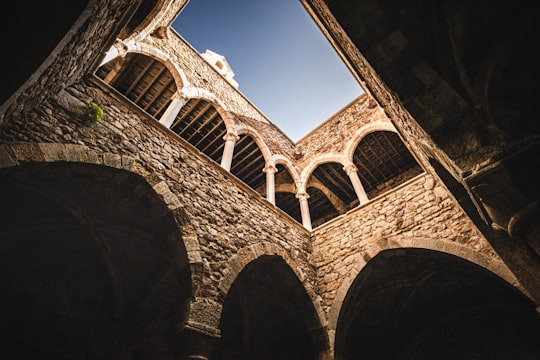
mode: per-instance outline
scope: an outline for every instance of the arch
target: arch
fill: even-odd
[[[199,98],[190,98],[179,110],[168,128],[218,164],[221,160],[223,155],[225,143],[224,137],[227,133],[226,125],[219,111],[212,102]]]
[[[271,243],[263,242],[242,248],[230,260],[219,286],[219,297],[223,307],[220,325],[224,348],[224,359],[243,357],[230,357],[235,352],[243,353],[248,358],[271,359],[272,354],[277,355],[274,347],[289,346],[290,352],[281,350],[277,354],[284,359],[322,359],[323,354],[328,354],[328,340],[323,326],[325,322],[317,300],[305,282],[304,277],[294,262],[283,249]],[[255,325],[261,320],[265,325],[252,328],[253,336],[264,340],[262,346],[266,348],[255,357],[257,350],[248,348],[238,349],[237,345],[233,352],[230,348],[240,334],[235,334],[239,326],[244,327],[244,331],[250,331],[250,327]],[[249,311],[253,316],[239,318],[240,314],[236,310],[240,300],[243,311]],[[243,341],[249,341],[250,334],[246,334]],[[271,343],[272,338],[278,338],[278,342]],[[264,275],[271,271],[272,276]],[[255,306],[248,305],[245,300]],[[299,344],[304,347],[299,349]],[[246,297],[247,292],[251,293]]]
[[[393,124],[389,121],[383,121],[380,120],[364,125],[357,129],[355,133],[348,141],[344,148],[345,156],[349,162],[353,162],[354,153],[357,147],[363,138],[368,134],[375,131],[386,131],[397,132],[397,131]]]
[[[308,165],[303,168],[300,174],[300,182],[303,186],[299,187],[299,192],[305,191],[306,189],[307,182],[313,171],[321,164],[333,162],[338,163],[344,166],[348,164],[346,159],[343,156],[343,154],[337,153],[326,153],[328,154],[323,154],[316,157],[312,159]]]
[[[202,99],[212,103],[215,107],[224,121],[228,131],[234,131],[234,120],[224,102],[220,99],[214,94],[208,90],[196,87],[189,85],[184,86],[180,91],[183,97],[188,99],[193,98]]]
[[[496,275],[520,291],[526,294],[523,288],[519,283],[516,278],[503,262],[495,258],[488,258],[481,253],[464,245],[450,241],[438,239],[420,238],[393,238],[391,239],[383,239],[373,246],[365,255],[357,254],[354,265],[347,273],[347,274],[336,291],[336,294],[328,313],[328,327],[331,343],[334,344],[334,336],[336,329],[338,316],[344,300],[353,282],[368,262],[383,250],[387,250],[405,248],[414,248],[432,250],[456,256],[482,267]]]
[[[239,136],[244,135],[249,135],[256,143],[258,147],[261,151],[265,161],[265,164],[269,164],[272,157],[271,151],[270,150],[257,130],[250,126],[245,124],[235,125],[234,129],[235,133]]]
[[[365,134],[355,149],[353,155],[352,162],[357,170],[358,177],[369,199],[375,197],[385,192],[422,173],[423,170],[417,160],[409,150],[397,132],[384,130],[377,130]]]
[[[333,156],[322,156],[306,169],[311,169],[310,175],[304,179],[305,183],[306,191],[310,195],[309,202],[310,212],[312,223],[314,227],[334,218],[359,205],[359,199],[353,186],[351,179],[341,163],[342,157],[334,157],[339,161],[328,161]]]
[[[107,64],[121,57],[124,57],[131,53],[144,55],[154,59],[164,64],[174,79],[177,89],[182,89],[191,85],[184,72],[175,61],[174,61],[164,52],[155,46],[142,42],[132,41],[127,41],[129,42],[118,41],[114,43],[99,66],[98,70]]]
[[[261,150],[260,143],[264,144],[257,134],[249,131],[243,131],[236,142],[231,164],[230,172],[240,179],[261,195],[265,192],[264,185],[266,182],[266,175],[264,171],[267,164],[265,157],[265,151],[268,157],[268,149],[264,146]]]
[[[16,169],[23,165],[30,163],[42,164],[71,163],[82,165],[86,164],[90,165],[108,167],[141,177],[149,184],[155,182],[148,178],[151,174],[140,170],[145,168],[139,164],[137,159],[129,156],[103,152],[99,153],[84,145],[53,143],[11,143],[0,146],[0,172],[9,169]],[[176,224],[176,228],[180,230],[181,237],[177,239],[179,244],[185,244],[189,265],[193,279],[191,286],[196,294],[202,282],[202,253],[199,247],[196,233],[186,213],[182,210],[180,201],[176,195],[172,193],[165,181],[153,185],[153,190],[167,207]],[[172,239],[176,238],[176,230],[170,235]]]
[[[170,71],[166,63],[151,56],[146,55],[139,52],[128,52],[125,56],[109,62],[97,69],[95,75],[135,104],[141,109],[158,120],[167,110],[174,96],[178,92],[177,80]],[[116,65],[119,61],[123,62],[122,66],[118,69]]]
[[[0,169],[0,190],[4,206],[12,210],[2,216],[2,255],[2,282],[9,291],[2,308],[9,311],[3,317],[13,331],[10,343],[19,354],[42,358],[84,357],[89,359],[114,358],[121,354],[161,354],[160,358],[173,360],[176,344],[170,341],[176,333],[178,324],[186,320],[192,291],[189,258],[176,222],[181,209],[176,209],[176,217],[149,183],[138,174],[102,164],[60,161],[26,162]]]
[[[540,334],[540,322],[533,302],[501,278],[474,263],[444,252],[420,248],[385,249],[370,260],[352,283],[341,307],[335,335],[334,350],[336,360],[364,357],[374,358],[411,358],[430,359],[442,353],[455,358],[471,357],[486,358],[503,358],[516,355],[528,357],[540,354],[540,348],[535,340]]]
[[[279,154],[274,154],[270,157],[269,162],[269,164],[275,166],[280,164],[284,166],[292,177],[293,181],[297,188],[299,187],[300,181],[300,176],[296,168],[293,164],[288,158],[283,155]]]

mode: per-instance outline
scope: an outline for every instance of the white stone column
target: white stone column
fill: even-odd
[[[311,231],[312,230],[312,226],[310,216],[308,201],[309,195],[307,192],[304,192],[296,194],[296,198],[298,198],[299,199],[302,223],[305,228]]]
[[[346,172],[350,179],[357,196],[359,200],[360,204],[362,204],[368,201],[368,199],[367,195],[358,175],[356,166],[354,164],[350,164],[343,167],[344,171]]]
[[[179,94],[173,95],[173,97],[168,107],[163,114],[159,121],[163,125],[168,128],[170,128],[183,106],[187,103],[186,99]]]
[[[266,173],[266,197],[268,201],[274,205],[275,205],[275,173],[277,172],[277,168],[275,166],[269,165],[262,170]]]
[[[221,167],[228,171],[230,171],[236,141],[239,139],[239,136],[232,132],[228,132],[223,138],[224,142],[225,141],[223,154],[221,162]]]

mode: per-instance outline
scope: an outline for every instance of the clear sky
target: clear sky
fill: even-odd
[[[190,0],[173,24],[173,28],[200,53],[208,49],[225,57],[235,75],[233,79],[239,83],[238,89],[277,126],[292,140],[296,142],[362,93],[362,89],[302,5],[299,0]]]

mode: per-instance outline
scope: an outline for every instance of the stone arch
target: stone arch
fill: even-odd
[[[314,170],[320,165],[326,163],[333,162],[341,164],[344,166],[347,164],[346,160],[342,154],[327,153],[329,154],[323,154],[312,159],[308,165],[303,168],[300,174],[300,181],[301,187],[299,187],[299,192],[305,191],[307,183]]]
[[[464,245],[450,241],[438,239],[420,238],[395,238],[391,239],[381,239],[373,246],[368,248],[366,254],[356,254],[354,264],[345,277],[336,291],[335,297],[328,312],[328,329],[332,346],[334,343],[334,337],[337,324],[338,316],[344,300],[354,280],[371,259],[384,250],[407,248],[413,248],[433,250],[453,255],[471,262],[482,267],[496,275],[518,289],[526,295],[526,293],[513,274],[506,266],[503,262],[496,258],[492,258],[485,256],[481,253]]]
[[[261,151],[265,160],[265,163],[268,165],[271,158],[272,154],[270,150],[257,130],[250,126],[242,124],[235,126],[234,131],[238,136],[243,135],[249,135],[255,142]]]
[[[341,307],[334,336],[334,359],[339,360],[362,357],[431,359],[439,354],[447,354],[455,358],[475,357],[480,358],[503,358],[516,356],[534,359],[540,352],[540,348],[535,340],[540,334],[540,320],[537,315],[534,302],[506,281],[484,267],[447,252],[417,247],[397,247],[382,250],[367,263],[352,283]],[[384,344],[393,344],[387,348]]]
[[[394,126],[390,121],[386,121],[378,120],[378,121],[367,124],[363,126],[356,130],[355,134],[350,138],[344,148],[344,152],[346,159],[352,163],[354,154],[356,149],[358,145],[365,136],[370,133],[376,131],[385,131],[398,132]]]
[[[53,143],[12,143],[0,146],[0,170],[19,167],[23,164],[30,163],[75,163],[97,165],[110,167],[140,176],[149,184],[153,183],[150,179],[151,174],[142,170],[143,168],[136,159],[130,156],[104,152],[98,152],[84,145]],[[171,241],[183,243],[185,247],[192,276],[192,288],[195,294],[200,287],[202,279],[202,257],[196,233],[188,218],[186,213],[182,210],[180,201],[176,195],[172,193],[165,181],[152,185],[153,190],[162,200],[167,207],[176,224],[176,229],[170,233]],[[176,230],[180,229],[180,235]]]
[[[185,73],[176,62],[171,59],[169,55],[152,45],[143,42],[131,41],[127,42],[117,41],[113,45],[109,50],[100,64],[99,68],[119,57],[124,57],[130,53],[134,53],[144,55],[154,59],[164,64],[174,79],[177,89],[182,89],[189,86],[190,83]]]
[[[180,92],[183,97],[188,99],[193,98],[201,99],[206,101],[211,102],[218,112],[223,120],[228,131],[234,131],[235,121],[234,123],[234,118],[229,111],[225,103],[214,94],[208,90],[188,85],[180,89]]]
[[[77,162],[53,161],[49,162],[26,162],[17,166],[1,169],[0,178],[3,205],[12,210],[2,216],[2,282],[10,295],[4,299],[3,309],[10,309],[3,318],[13,331],[10,343],[22,357],[52,358],[83,357],[93,359],[121,357],[118,354],[129,354],[129,358],[141,352],[173,360],[177,344],[172,340],[179,324],[187,317],[191,290],[191,277],[187,255],[174,217],[150,185],[141,176],[108,166]],[[31,339],[27,344],[20,338]]]
[[[273,154],[270,159],[270,165],[283,165],[287,170],[293,179],[294,183],[298,189],[300,181],[300,176],[298,173],[296,168],[288,158],[282,155],[278,154]]]
[[[240,249],[230,260],[224,272],[225,274],[219,284],[219,289],[218,302],[223,305],[222,317],[221,323],[225,315],[229,321],[231,314],[223,312],[227,310],[227,298],[233,289],[236,295],[238,290],[235,286],[236,282],[248,268],[252,271],[254,266],[273,266],[280,263],[284,264],[290,273],[296,278],[296,282],[303,287],[303,290],[296,288],[295,294],[287,294],[300,301],[295,309],[296,314],[300,310],[302,321],[308,332],[316,355],[307,358],[325,359],[328,354],[328,340],[324,326],[326,322],[325,318],[320,306],[318,299],[310,285],[306,282],[306,278],[293,259],[289,256],[287,252],[278,246],[268,242],[261,242]],[[276,274],[272,273],[272,276],[264,278],[269,281],[276,280]],[[292,285],[284,283],[280,285],[290,290]],[[302,300],[298,298],[298,290],[303,293]],[[289,354],[283,354],[287,359],[291,358]],[[280,276],[277,276],[277,279],[286,280]],[[276,268],[270,267],[269,269],[277,270]],[[262,277],[260,280],[265,281]]]

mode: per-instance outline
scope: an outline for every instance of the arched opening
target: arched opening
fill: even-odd
[[[358,175],[366,193],[370,199],[387,191],[422,173],[422,169],[406,147],[397,133],[389,131],[375,131],[366,135],[359,143],[354,153],[353,162],[358,170]]]
[[[318,354],[327,348],[327,342],[321,332],[321,327],[312,303],[303,286],[294,273],[281,257],[264,255],[248,264],[239,274],[227,293],[224,303],[220,323],[222,337],[221,360],[269,360],[280,359],[285,360],[318,359]]]
[[[224,137],[227,131],[223,119],[215,107],[212,103],[202,99],[192,98],[184,105],[170,127],[169,128],[217,163],[220,163],[223,155],[224,143]]]
[[[234,150],[231,168],[230,172],[236,176],[253,189],[261,189],[266,182],[266,176],[263,170],[266,164],[263,154],[258,145],[251,135],[246,134],[240,136],[239,140],[236,142]],[[263,197],[264,191],[259,190],[259,194]]]
[[[140,107],[149,114],[159,120],[169,105],[172,97],[177,92],[177,86],[173,76],[164,63],[153,58],[139,53],[128,53],[123,57],[119,57],[112,60],[103,65],[96,71],[96,75]]]
[[[353,282],[343,302],[339,316],[335,342],[335,360],[364,358],[371,359],[507,359],[511,358],[534,359],[540,357],[540,319],[532,302],[508,283],[480,266],[458,257],[437,251],[414,248],[402,248],[382,251],[368,263]]]
[[[0,310],[5,329],[3,353],[18,358],[57,359],[104,359],[109,358],[174,359],[176,325],[185,319],[191,291],[191,277],[185,249],[180,238],[173,240],[171,236],[178,227],[166,207],[147,183],[136,175],[108,167],[85,164],[62,163],[53,165],[33,164],[13,169],[3,169],[0,173],[0,195],[2,199],[2,215],[0,219],[0,275],[4,290]]]
[[[297,190],[293,179],[287,167],[281,164],[277,164],[276,167],[277,171],[275,175],[275,187],[276,191],[275,194],[276,206],[300,223],[301,223],[301,217],[299,201],[296,197]]]

